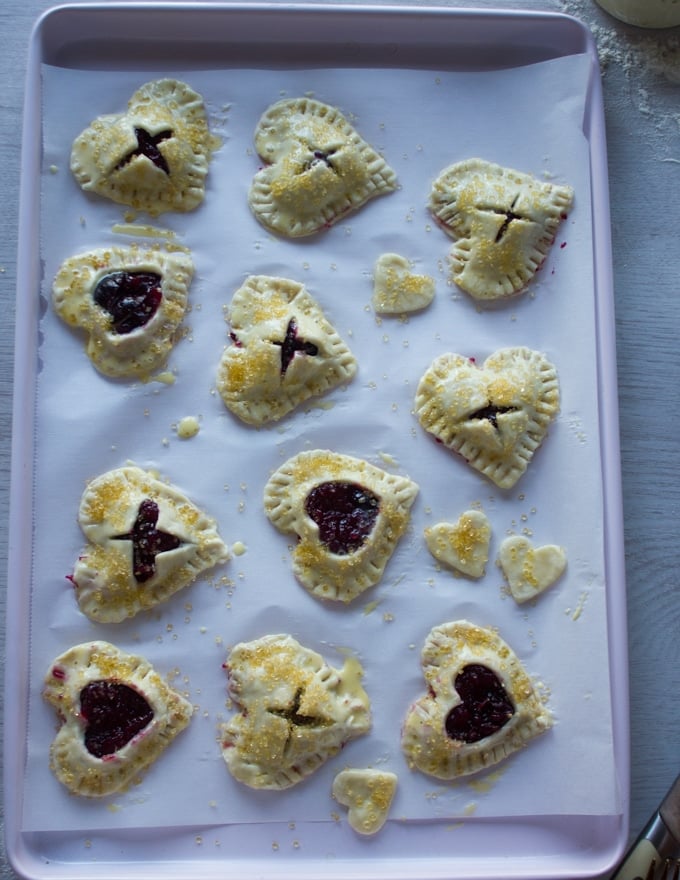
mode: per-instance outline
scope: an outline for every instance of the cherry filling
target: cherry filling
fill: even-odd
[[[340,481],[320,483],[308,495],[305,504],[305,511],[319,527],[319,538],[331,553],[342,555],[346,555],[355,551],[362,546],[372,531],[380,509],[380,499],[367,489],[356,483]]]
[[[318,346],[299,337],[297,323],[295,318],[291,318],[287,326],[285,336],[282,341],[275,341],[274,344],[281,347],[281,375],[284,376],[290,364],[297,353],[301,353],[310,356],[314,356],[318,355]]]
[[[118,334],[125,335],[148,323],[157,311],[162,299],[161,278],[160,274],[149,272],[133,272],[121,271],[105,275],[98,283],[93,293],[93,300],[111,316],[113,327]]]
[[[87,725],[84,736],[85,745],[89,753],[98,758],[113,754],[122,748],[151,722],[154,714],[150,705],[137,691],[126,685],[115,681],[99,680],[88,683],[80,693],[80,712]]]
[[[516,408],[507,406],[503,407],[492,404],[491,404],[471,414],[468,418],[470,420],[488,420],[494,428],[498,429],[497,419],[498,415],[516,411]]]
[[[449,712],[445,720],[445,731],[451,739],[468,743],[474,743],[491,735],[501,729],[511,719],[515,710],[502,682],[492,670],[480,664],[469,664],[462,669],[455,679],[455,688],[462,701]]]
[[[170,129],[162,131],[155,135],[152,135],[143,128],[135,128],[135,135],[137,139],[137,147],[124,156],[118,164],[115,171],[126,165],[134,158],[138,156],[143,156],[150,160],[154,165],[168,175],[170,174],[170,169],[165,158],[159,149],[158,144],[172,137],[174,133]]]
[[[135,522],[131,531],[121,535],[114,536],[113,540],[130,540],[133,545],[133,576],[138,583],[144,583],[153,577],[156,571],[156,556],[161,553],[176,549],[180,546],[181,541],[178,537],[166,532],[156,529],[159,513],[158,505],[152,499],[145,499],[140,504]]]

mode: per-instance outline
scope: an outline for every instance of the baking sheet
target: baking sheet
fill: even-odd
[[[592,206],[591,145],[583,132],[592,79],[592,56],[585,53],[489,71],[371,67],[368,91],[365,67],[297,65],[184,71],[175,67],[107,72],[42,64],[41,256],[43,267],[36,419],[34,545],[30,616],[30,680],[22,827],[28,833],[88,835],[141,828],[211,827],[216,844],[247,823],[261,829],[312,826],[329,847],[343,814],[329,796],[333,774],[345,766],[376,766],[398,772],[400,784],[387,830],[449,823],[550,817],[617,816],[623,811],[611,696],[611,589],[607,581],[600,372]],[[205,204],[191,215],[164,215],[152,224],[170,230],[191,250],[196,265],[187,335],[170,357],[174,383],[113,383],[96,374],[83,352],[82,341],[60,323],[49,306],[50,283],[61,261],[72,253],[138,238],[115,231],[126,210],[80,192],[67,169],[70,143],[96,115],[121,111],[138,85],[163,74],[183,78],[204,95],[221,147],[212,160]],[[361,659],[375,727],[302,785],[286,793],[250,792],[230,778],[217,749],[218,724],[229,716],[222,665],[230,644],[280,630],[291,634],[338,666],[349,652]],[[157,470],[218,519],[224,540],[247,550],[154,612],[120,625],[95,626],[78,613],[66,577],[83,542],[75,518],[85,479],[129,461]],[[408,770],[399,749],[399,727],[410,702],[424,692],[418,653],[431,626],[461,617],[498,628],[548,695],[557,723],[553,730],[484,778],[444,784]],[[100,637],[145,656],[197,705],[192,725],[132,790],[99,803],[71,798],[50,775],[45,759],[56,720],[40,699],[41,679],[53,657],[74,643]],[[332,448],[408,475],[421,485],[411,524],[379,585],[346,608],[320,604],[297,586],[290,571],[289,538],[277,534],[262,514],[262,489],[270,472],[291,455],[309,448]],[[227,412],[214,389],[216,367],[228,336],[223,310],[248,273],[280,275],[305,283],[359,360],[359,374],[350,386],[262,431],[244,427]],[[245,205],[249,182],[258,166],[251,139],[259,115],[271,102],[306,93],[345,110],[363,136],[381,150],[400,178],[399,192],[372,202],[318,238],[292,242],[274,238],[256,223]],[[474,155],[575,186],[575,205],[531,291],[499,308],[483,310],[447,282],[448,241],[425,208],[430,181],[448,164]],[[436,354],[453,350],[478,359],[511,344],[544,350],[559,369],[562,411],[523,479],[509,493],[498,490],[425,435],[410,412],[418,379]],[[556,587],[529,608],[514,605],[492,560],[503,536],[524,531],[537,543],[562,543],[568,552],[568,573]],[[467,581],[437,567],[421,540],[424,526],[455,517],[472,504],[486,510],[494,535],[487,575],[480,584]],[[406,320],[375,317],[370,307],[372,264],[383,251],[400,252],[437,280],[436,301],[429,309]],[[175,425],[185,415],[200,419],[199,436],[184,442]],[[299,835],[303,854],[311,841]]]

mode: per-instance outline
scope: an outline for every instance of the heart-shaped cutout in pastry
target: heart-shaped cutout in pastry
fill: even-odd
[[[562,547],[552,544],[535,547],[529,539],[523,536],[510,536],[501,543],[499,554],[499,563],[507,579],[513,598],[520,604],[538,596],[554,584],[561,576],[566,569],[567,559],[565,551]]]
[[[478,300],[490,300],[511,295],[525,288],[543,262],[553,242],[560,222],[565,219],[573,201],[573,189],[567,186],[542,182],[530,175],[478,159],[470,159],[450,166],[440,173],[432,185],[429,207],[444,231],[456,240],[451,252],[452,278],[457,285]]]
[[[105,375],[117,378],[146,378],[165,363],[180,334],[180,327],[186,311],[189,286],[193,276],[193,264],[189,254],[179,250],[169,251],[157,246],[145,247],[133,246],[101,248],[71,257],[63,262],[53,282],[52,299],[55,311],[66,324],[84,331],[87,337],[86,351],[96,369]]]
[[[53,661],[45,678],[43,696],[58,712],[61,725],[50,749],[51,768],[59,780],[73,793],[90,797],[99,797],[123,790],[146,768],[155,761],[191,719],[193,708],[187,700],[168,686],[144,657],[128,654],[108,642],[94,641],[74,646]]]
[[[271,477],[265,487],[264,496],[265,513],[280,532],[297,534],[298,540],[292,552],[294,574],[303,587],[317,598],[349,602],[378,582],[408,525],[411,507],[418,493],[418,486],[406,477],[391,474],[363,460],[325,450],[302,452],[285,462]]]
[[[471,509],[463,513],[455,523],[441,522],[425,529],[424,534],[428,548],[435,558],[446,565],[471,578],[479,578],[483,576],[488,558],[491,535],[491,527],[488,519],[482,511]]]
[[[336,108],[309,98],[297,98],[280,101],[268,108],[259,120],[255,132],[255,145],[258,154],[266,164],[254,177],[249,194],[249,204],[256,218],[269,230],[287,237],[299,237],[313,234],[332,225],[376,196],[393,191],[396,187],[396,175],[377,151],[366,142]]]
[[[482,366],[459,354],[446,353],[436,358],[419,381],[415,401],[415,412],[423,428],[449,448],[461,454],[470,465],[503,489],[512,487],[526,470],[535,452],[545,437],[549,426],[559,411],[560,393],[556,369],[544,354],[522,347],[499,350],[487,358]]]
[[[414,273],[408,260],[403,256],[392,253],[381,254],[376,262],[374,270],[374,288],[372,302],[375,312],[382,314],[398,314],[412,312],[425,308],[432,302],[435,292],[435,280],[431,276]]]
[[[530,679],[513,650],[494,630],[475,625],[464,619],[433,628],[426,639],[420,660],[429,691],[409,708],[402,731],[402,747],[410,766],[439,779],[453,779],[493,766],[519,749],[552,726],[552,715],[538,695]]]
[[[203,98],[185,83],[172,79],[160,79],[143,84],[130,98],[126,112],[98,117],[74,141],[71,154],[71,170],[82,189],[154,215],[169,211],[185,212],[194,209],[203,201],[209,162],[217,141],[210,136]]]
[[[274,634],[236,645],[229,654],[225,666],[228,676],[228,692],[238,712],[221,728],[221,745],[223,757],[233,777],[251,788],[283,790],[296,785],[316,770],[351,740],[368,732],[371,726],[370,701],[361,684],[362,671],[357,659],[348,657],[342,669],[332,668],[319,653],[303,646],[288,634]]]
[[[340,771],[333,780],[332,794],[337,802],[348,808],[348,821],[353,830],[360,834],[369,835],[377,833],[386,822],[397,787],[397,777],[394,773],[369,769],[357,769],[351,768]]]
[[[79,524],[89,542],[79,555],[71,578],[80,610],[91,619],[100,622],[118,622],[152,608],[192,582],[203,572],[226,560],[229,552],[218,534],[216,522],[197,507],[174,487],[135,466],[126,466],[106,473],[92,480],[83,492],[79,512]]]
[[[217,388],[227,408],[247,424],[259,426],[282,418],[309,399],[326,393],[353,378],[357,368],[356,360],[348,347],[326,317],[320,306],[303,285],[292,280],[270,276],[249,276],[233,297],[229,313],[231,345],[226,348],[220,361],[217,377]]]

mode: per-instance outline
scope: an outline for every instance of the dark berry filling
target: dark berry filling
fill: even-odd
[[[299,337],[297,323],[294,318],[291,318],[287,326],[284,340],[275,342],[274,344],[281,347],[281,375],[285,374],[291,362],[297,353],[301,353],[310,356],[314,356],[318,355],[318,346],[313,343],[304,340]]]
[[[497,417],[503,414],[516,411],[516,407],[498,406],[490,403],[489,405],[471,414],[468,418],[470,420],[488,420],[494,428],[498,428],[497,421]]]
[[[490,736],[502,728],[513,716],[515,709],[501,681],[493,671],[480,664],[468,664],[456,677],[454,686],[462,701],[449,712],[445,721],[445,731],[451,739],[468,743],[473,743]]]
[[[152,578],[156,571],[156,556],[161,553],[176,549],[180,546],[181,542],[178,537],[166,532],[156,529],[159,513],[158,505],[152,499],[146,499],[140,504],[135,522],[131,531],[124,534],[115,536],[113,540],[130,540],[133,545],[133,574],[137,582],[142,583]]]
[[[84,736],[85,745],[89,753],[98,758],[113,754],[125,746],[131,739],[148,725],[153,718],[153,711],[149,704],[137,691],[126,685],[115,681],[100,680],[88,683],[80,692],[80,705],[81,715],[87,724]]]
[[[170,175],[170,170],[166,160],[158,146],[159,143],[172,137],[174,133],[170,129],[162,131],[156,135],[152,135],[143,128],[135,128],[135,135],[137,139],[137,147],[133,150],[126,154],[116,167],[117,170],[125,166],[134,158],[138,156],[143,156],[149,159],[152,163],[166,174]]]
[[[133,272],[121,271],[108,274],[101,279],[93,292],[94,302],[111,315],[113,327],[117,333],[124,335],[147,324],[155,314],[162,300],[161,276],[151,272]]]
[[[367,489],[356,483],[339,481],[320,483],[308,495],[305,504],[305,511],[319,527],[319,539],[333,554],[346,555],[355,551],[363,545],[374,527],[380,508],[380,499]]]

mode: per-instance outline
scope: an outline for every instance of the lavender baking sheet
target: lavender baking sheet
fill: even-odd
[[[29,661],[21,828],[27,835],[83,841],[146,829],[208,828],[215,848],[245,825],[270,855],[276,828],[313,828],[331,847],[340,827],[350,853],[357,844],[330,793],[333,776],[341,768],[371,766],[397,772],[400,783],[382,845],[404,828],[461,828],[460,837],[475,823],[619,816],[625,808],[615,738],[616,701],[612,701],[611,602],[620,585],[608,580],[603,394],[601,367],[602,326],[598,316],[591,143],[584,130],[592,89],[593,55],[584,52],[490,70],[373,67],[357,66],[303,63],[184,70],[180,64],[144,69],[94,69],[42,63],[40,201],[41,317],[38,321]],[[230,715],[223,664],[233,643],[285,631],[339,667],[348,654],[359,659],[373,710],[373,729],[295,789],[280,793],[251,791],[231,778],[219,752],[219,727]],[[86,480],[130,461],[158,472],[216,518],[232,558],[156,610],[119,625],[94,625],[79,612],[67,577],[84,542],[75,517]],[[399,747],[400,725],[410,703],[425,691],[418,656],[430,627],[461,617],[496,629],[518,654],[555,714],[555,729],[482,777],[446,784],[409,770]],[[41,698],[42,679],[53,658],[73,644],[97,638],[144,656],[196,705],[192,724],[140,781],[124,793],[97,801],[71,797],[51,775],[47,758],[57,719]],[[292,454],[313,448],[330,448],[409,476],[421,487],[409,527],[378,585],[347,606],[318,602],[297,585],[290,566],[291,537],[278,534],[263,515],[262,491],[269,474]],[[82,338],[62,324],[50,305],[51,282],[63,259],[93,248],[150,240],[151,227],[192,252],[196,270],[184,337],[171,354],[162,382],[114,382],[96,374],[84,352]],[[304,283],[354,352],[360,368],[353,382],[260,431],[243,425],[226,410],[215,388],[217,364],[228,341],[226,310],[234,292],[250,274],[278,275]],[[435,355],[451,350],[482,361],[495,350],[517,344],[544,351],[558,368],[562,396],[560,414],[525,475],[512,491],[499,490],[422,432],[412,412],[416,383]],[[275,100],[307,94],[340,108],[395,169],[400,187],[311,239],[290,241],[274,237],[258,224],[247,206],[248,185],[259,165],[252,134],[260,114]],[[96,115],[121,112],[138,85],[164,75],[183,79],[204,95],[213,132],[222,141],[211,162],[205,201],[196,212],[150,219],[80,191],[68,169],[70,144]],[[495,308],[481,308],[448,280],[448,240],[425,208],[430,184],[447,164],[474,156],[574,186],[575,202],[542,269],[526,293]],[[485,577],[477,582],[455,576],[428,555],[422,529],[473,506],[482,508],[492,523],[491,556]],[[567,574],[537,602],[516,606],[495,562],[500,541],[508,534],[528,534],[536,544],[559,543],[568,552]],[[406,318],[377,316],[370,305],[375,258],[387,251],[400,253],[436,280],[436,298],[430,308]],[[198,435],[182,440],[176,426],[186,416],[199,420]],[[295,838],[302,859],[310,840]]]

